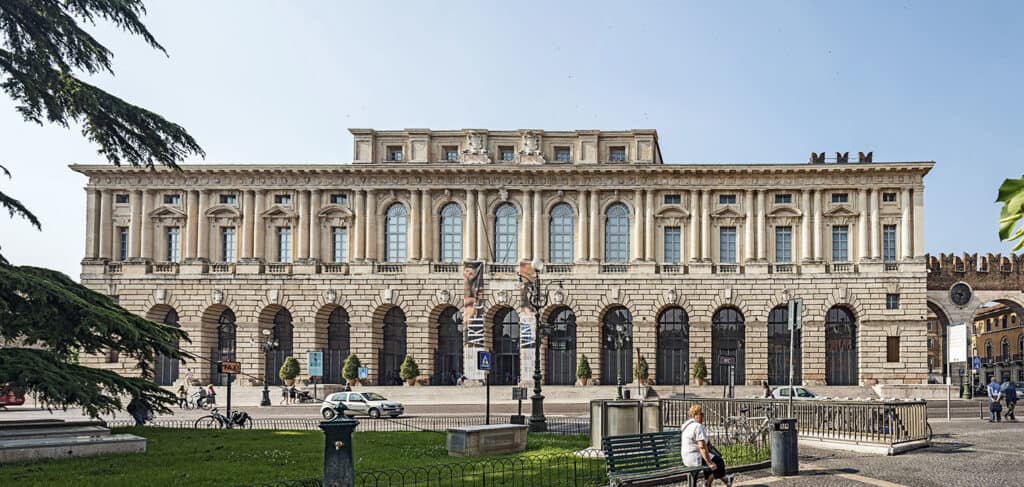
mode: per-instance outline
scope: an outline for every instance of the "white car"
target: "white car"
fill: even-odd
[[[794,400],[800,400],[819,399],[821,398],[809,390],[801,386],[792,386],[793,396]],[[776,399],[788,399],[791,393],[790,386],[776,387],[772,392],[772,397]]]
[[[374,392],[339,392],[328,395],[321,406],[321,415],[328,420],[333,419],[336,414],[334,409],[340,403],[347,407],[346,415],[366,414],[372,418],[378,418],[382,415],[389,415],[392,419],[404,414],[404,408],[401,403],[389,401],[384,397]]]

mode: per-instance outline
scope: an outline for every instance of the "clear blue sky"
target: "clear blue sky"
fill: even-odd
[[[186,126],[207,152],[206,162],[347,162],[352,158],[348,127],[429,128],[657,129],[666,162],[804,162],[811,151],[874,151],[876,161],[937,161],[926,181],[926,249],[930,252],[1009,252],[996,233],[999,207],[992,202],[1001,179],[1024,174],[1021,158],[1024,62],[1024,2],[686,2],[386,2],[150,1],[145,21],[170,54],[166,57],[137,40],[101,24],[94,31],[114,52],[116,76],[94,78],[97,84]],[[33,126],[22,121],[7,98],[0,96],[0,159],[15,175],[0,186],[30,206],[44,222],[42,233],[2,215],[0,229],[1,250],[12,262],[57,268],[77,278],[84,247],[84,179],[66,168],[67,163],[103,161],[75,129]]]

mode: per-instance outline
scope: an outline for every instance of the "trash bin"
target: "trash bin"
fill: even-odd
[[[798,435],[796,419],[774,419],[772,425],[770,442],[771,452],[771,471],[774,476],[790,476],[799,474],[798,453]]]
[[[630,394],[630,390],[628,389],[624,389],[623,392],[623,399],[630,399],[631,395]]]
[[[510,418],[510,423],[513,424],[523,425],[526,424],[526,419],[525,415],[520,415],[516,414],[518,415],[511,415]]]

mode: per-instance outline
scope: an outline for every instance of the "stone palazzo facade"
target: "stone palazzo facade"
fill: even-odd
[[[188,365],[201,380],[222,381],[210,361],[235,358],[255,381],[265,375],[272,384],[283,356],[296,355],[306,373],[306,351],[324,351],[326,381],[340,381],[340,360],[354,352],[368,369],[370,382],[395,384],[401,359],[410,354],[419,365],[421,383],[449,384],[463,371],[462,261],[485,261],[485,344],[495,353],[492,383],[513,384],[532,375],[532,350],[520,346],[533,317],[519,315],[518,261],[543,260],[542,282],[557,281],[539,318],[551,332],[539,342],[546,383],[573,384],[577,362],[586,355],[597,383],[631,382],[638,352],[650,366],[650,378],[657,384],[687,384],[693,364],[703,358],[713,383],[723,383],[732,371],[738,383],[783,382],[788,373],[789,347],[785,303],[790,296],[804,298],[803,325],[795,351],[797,381],[811,385],[927,382],[926,272],[923,236],[923,180],[932,162],[858,162],[774,164],[664,164],[654,130],[612,131],[354,130],[353,162],[342,164],[211,164],[182,166],[181,171],[75,164],[72,169],[86,176],[87,226],[81,281],[137,314],[186,329],[192,342],[180,344],[201,359]],[[133,363],[110,355],[86,358],[91,365],[132,373]],[[176,364],[160,359],[156,380],[167,384],[184,375]],[[277,350],[263,352],[267,335],[277,341]]]

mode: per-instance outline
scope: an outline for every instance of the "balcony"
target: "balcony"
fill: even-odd
[[[884,262],[883,266],[884,264],[883,270],[886,272],[898,272],[900,269],[900,264],[896,262]]]
[[[455,263],[435,263],[431,265],[431,272],[436,273],[459,273],[459,264]],[[378,271],[379,274],[383,272]]]
[[[498,263],[492,263],[487,266],[487,270],[493,273],[502,273],[513,274],[517,273],[516,264]]]
[[[235,265],[232,263],[214,263],[209,266],[210,273],[215,274],[230,274],[234,273],[235,269]]]
[[[626,273],[629,268],[629,264],[601,264],[599,270],[600,273]]]
[[[374,273],[381,274],[399,274],[404,272],[404,264],[388,263],[374,263]],[[447,264],[455,267],[456,271],[458,271],[458,264]],[[440,265],[445,265],[443,264],[437,264]]]
[[[854,264],[850,263],[830,263],[827,268],[829,273],[834,273],[838,274],[843,273],[850,273],[855,272]]]
[[[682,265],[678,264],[664,264],[656,267],[656,272],[663,274],[678,274],[683,273],[684,269]]]
[[[720,264],[716,266],[715,272],[719,274],[736,274],[740,273],[740,266],[737,264]]]
[[[549,274],[564,274],[571,273],[573,269],[573,264],[547,264],[545,267],[543,272]]]
[[[123,270],[122,263],[107,263],[105,269],[107,274],[121,274]]]
[[[771,272],[777,274],[791,274],[795,273],[795,268],[794,264],[782,263],[778,264],[772,264]]]
[[[179,265],[178,263],[170,262],[164,262],[162,263],[155,263],[152,268],[154,274],[178,274]]]
[[[327,263],[322,265],[322,272],[329,274],[348,274],[348,264],[344,263]]]
[[[272,274],[285,275],[291,274],[292,270],[292,265],[289,263],[271,263],[266,266],[266,270],[268,274]]]

